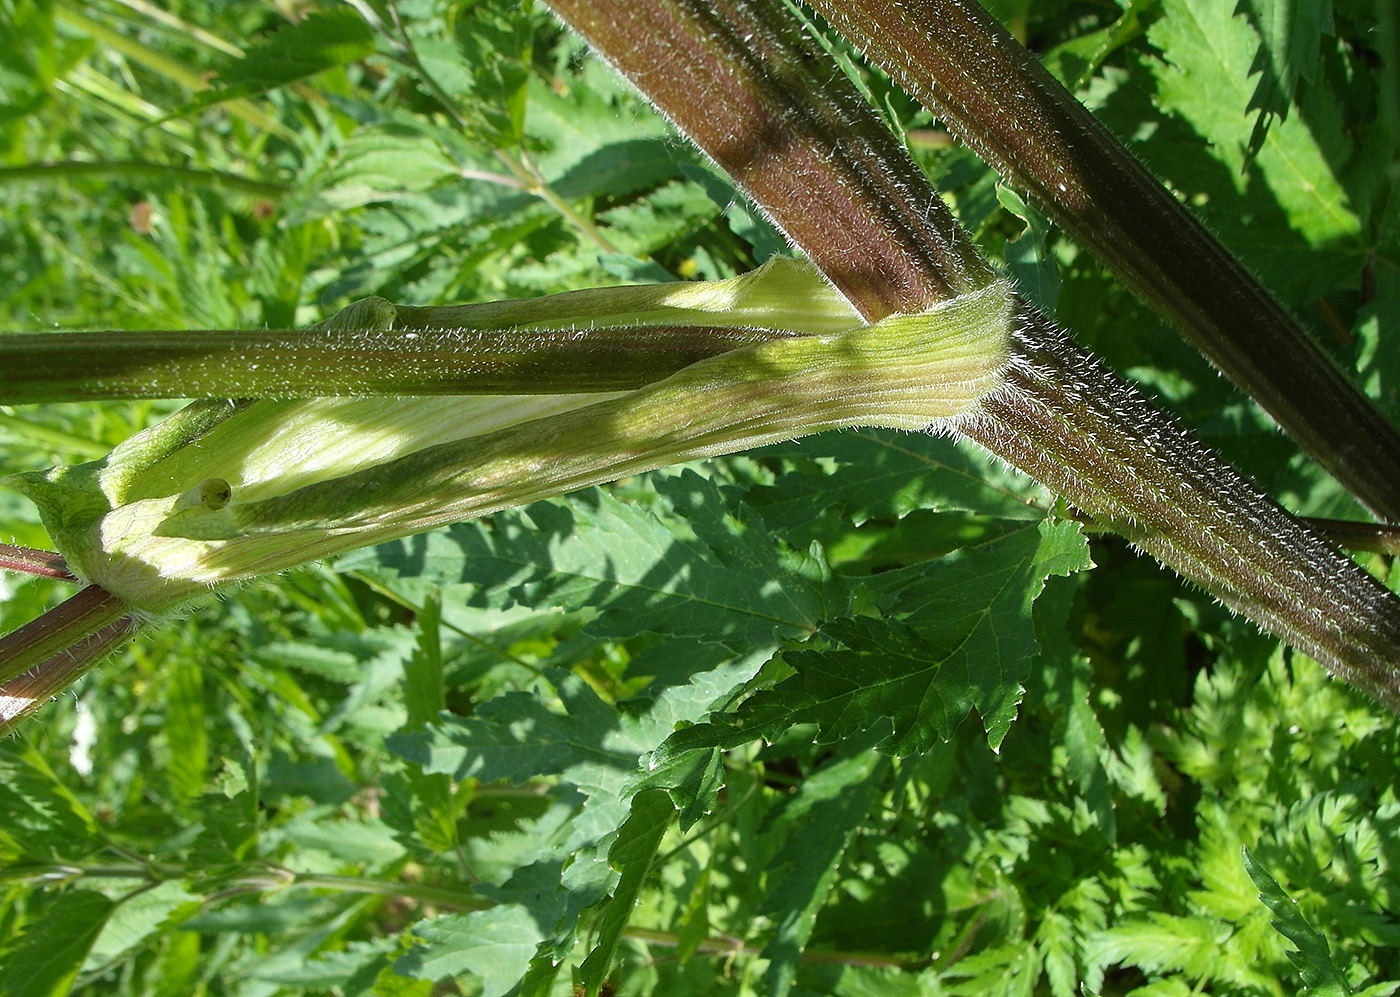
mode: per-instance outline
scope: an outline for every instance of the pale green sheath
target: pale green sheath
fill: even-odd
[[[675,326],[748,328],[754,341],[696,362],[639,389],[613,393],[340,398],[196,402],[93,463],[16,475],[6,480],[37,502],[53,538],[75,572],[145,612],[166,612],[215,587],[657,467],[840,427],[875,426],[914,430],[953,425],[1000,385],[1014,318],[1014,295],[1002,279],[916,315],[897,315],[867,326],[813,269],[777,259],[754,273],[727,281],[621,289],[566,295],[498,306],[534,312],[533,321],[562,329],[644,323],[662,314]],[[383,322],[387,303],[379,302],[342,312],[339,324]]]

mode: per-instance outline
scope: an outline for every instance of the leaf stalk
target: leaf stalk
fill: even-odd
[[[903,148],[872,137],[884,128],[830,60],[818,57],[781,0],[651,0],[639,5],[612,0],[553,0],[557,11],[738,182],[869,320],[921,307],[988,269]],[[1263,627],[1305,651],[1394,710],[1400,710],[1400,600],[1219,459],[1189,439],[1178,426],[1031,309],[1023,306],[1004,385],[957,428],[995,454],[1047,484],[1088,513],[1122,528],[1135,542]],[[860,156],[835,152],[852,146]]]
[[[1078,101],[975,0],[813,0],[811,5],[1017,188],[1025,191],[1047,216],[1095,254],[1129,287],[1257,402],[1314,459],[1372,511],[1390,521],[1400,520],[1400,433],[1327,354],[1218,240]]]

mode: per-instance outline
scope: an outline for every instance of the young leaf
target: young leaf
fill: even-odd
[[[487,910],[455,915],[443,915],[420,922],[409,929],[422,943],[394,964],[394,973],[415,979],[435,981],[468,973],[480,979],[482,997],[505,997],[525,972],[544,934],[525,908],[515,905],[504,905]]]
[[[47,905],[37,917],[26,925],[20,938],[0,956],[0,991],[8,997],[65,997],[114,906],[106,896],[90,890],[68,890]]]
[[[580,968],[578,974],[588,997],[596,997],[604,980],[612,968],[622,933],[630,919],[660,843],[675,814],[675,809],[666,793],[659,790],[644,790],[633,798],[629,815],[608,853],[609,864],[621,873],[618,884],[602,910],[598,928],[598,941]]]
[[[792,988],[799,961],[838,873],[842,857],[859,827],[865,822],[881,788],[887,763],[871,750],[882,731],[847,741],[842,747],[842,757],[803,780],[772,823],[774,832],[786,832],[787,839],[770,862],[768,872],[769,890],[760,912],[775,917],[774,933],[761,954],[771,962],[765,976],[770,997],[786,997]]]
[[[1349,997],[1353,992],[1343,972],[1334,961],[1326,938],[1310,924],[1295,902],[1245,846],[1241,851],[1245,869],[1260,891],[1259,898],[1274,913],[1273,926],[1298,947],[1287,954],[1298,970],[1307,993],[1319,997]]]

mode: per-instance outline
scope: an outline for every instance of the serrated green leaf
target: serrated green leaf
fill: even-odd
[[[1107,929],[1090,938],[1085,946],[1085,962],[1105,966],[1115,964],[1136,967],[1147,973],[1180,972],[1194,978],[1213,977],[1227,960],[1222,946],[1230,932],[1229,926],[1213,919],[1151,912],[1145,917],[1137,918]]]
[[[441,600],[439,592],[432,592],[417,612],[417,645],[404,666],[404,699],[408,715],[403,732],[420,731],[446,708],[446,696],[441,635]],[[443,773],[425,773],[411,766],[406,773],[407,790],[412,794],[411,806],[416,840],[431,853],[447,853],[455,849],[458,843],[457,817],[460,809],[460,798],[454,794],[451,776]]]
[[[1070,919],[1056,909],[1046,913],[1036,931],[1035,940],[1051,993],[1056,997],[1076,997],[1078,989],[1077,954],[1075,932]]]
[[[774,917],[774,931],[762,954],[771,961],[765,975],[769,997],[786,997],[792,988],[798,964],[815,925],[818,912],[825,902],[839,872],[841,860],[858,828],[866,820],[880,790],[886,762],[869,750],[876,738],[868,736],[844,745],[844,757],[806,777],[775,820],[775,830],[785,828],[790,835],[769,864],[768,875],[771,886],[759,912]]]
[[[183,910],[185,916],[194,913],[202,902],[202,898],[189,893],[180,882],[169,880],[125,898],[113,908],[87,955],[83,968],[90,971],[112,962],[156,932],[180,920],[176,915]]]
[[[1297,947],[1287,954],[1298,970],[1307,993],[1323,997],[1349,997],[1353,992],[1344,974],[1334,961],[1326,938],[1313,927],[1299,909],[1295,900],[1287,894],[1270,873],[1255,858],[1246,846],[1241,852],[1245,869],[1259,891],[1259,898],[1273,913],[1272,925]]]
[[[457,915],[444,915],[416,924],[410,930],[423,944],[395,962],[394,973],[421,980],[435,980],[469,974],[481,980],[481,997],[503,997],[524,974],[544,934],[525,909],[513,904]]]
[[[390,955],[401,948],[398,939],[377,939],[371,942],[350,942],[341,950],[322,952],[300,964],[289,966],[280,966],[269,972],[255,968],[249,976],[269,982],[323,988],[339,987],[346,990],[347,981],[372,969],[375,976],[379,975]]]
[[[24,742],[0,743],[0,840],[6,853],[44,860],[58,858],[72,860],[100,847],[95,819],[72,793],[58,780],[50,766],[33,747]]]
[[[180,803],[189,804],[205,790],[209,763],[204,698],[203,670],[199,662],[191,660],[175,662],[170,668],[166,690],[168,769],[172,793]]]
[[[759,455],[783,458],[805,466],[780,476],[773,485],[749,489],[748,500],[774,530],[788,530],[828,514],[843,515],[858,525],[873,519],[902,517],[915,510],[963,510],[1006,519],[1039,520],[1044,512],[1032,501],[1038,487],[1007,473],[988,457],[945,437],[923,436],[876,430],[860,430],[822,436],[820,448],[801,442],[764,448]],[[834,462],[835,469],[822,466]]]
[[[680,523],[598,491],[577,493],[571,501],[538,502],[519,511],[494,517],[490,524],[469,523],[350,555],[337,562],[338,570],[367,571],[390,587],[401,576],[428,580],[442,587],[473,584],[472,602],[479,605],[553,607],[568,610],[589,607],[599,612],[587,629],[596,636],[617,638],[652,632],[741,647],[752,642],[772,646],[776,634],[807,631],[848,597],[818,553],[788,551],[768,533],[756,515],[691,471],[676,481],[659,483],[688,518],[691,537]]]
[[[1249,105],[1249,109],[1257,109],[1261,112],[1250,146],[1255,152],[1261,145],[1272,117],[1286,118],[1299,81],[1313,81],[1318,70],[1322,38],[1333,33],[1332,0],[1248,0],[1246,6],[1261,37],[1261,43],[1250,70],[1260,76]]]
[[[508,693],[483,704],[473,717],[445,720],[421,734],[395,735],[390,746],[426,772],[450,773],[457,779],[522,781],[555,776],[562,782],[556,793],[575,807],[582,793],[582,808],[557,834],[532,846],[533,874],[518,880],[513,876],[506,891],[483,888],[492,897],[515,900],[520,890],[532,898],[528,906],[553,935],[561,959],[571,944],[579,914],[609,891],[613,874],[600,850],[628,817],[628,799],[648,782],[640,762],[682,721],[692,721],[749,678],[762,659],[740,659],[692,676],[690,682],[665,688],[654,697],[621,711],[603,702],[580,677],[551,671],[545,675],[555,686],[560,701],[552,708],[534,694]],[[700,784],[693,792],[702,799],[711,798],[713,791]]]
[[[859,617],[828,619],[813,639],[784,655],[784,661],[797,672],[770,690],[760,690],[731,712],[676,733],[652,757],[652,765],[666,764],[678,753],[700,748],[731,747],[759,738],[772,739],[793,724],[816,723],[821,742],[840,740],[892,720],[893,732],[879,743],[880,750],[899,755],[921,751],[949,737],[974,706],[980,712],[991,746],[999,745],[1015,715],[1035,643],[1031,607],[1049,575],[1069,573],[1090,566],[1086,543],[1076,524],[1045,522],[974,551],[964,550],[909,572],[890,572],[871,586],[885,595],[885,604],[904,619]]]
[[[1017,941],[1010,944],[995,947],[973,955],[954,963],[947,975],[964,978],[964,982],[950,986],[947,992],[960,997],[1032,997],[1034,985],[1040,974],[1040,965],[1037,951],[1029,941]]]
[[[633,798],[629,814],[608,854],[609,864],[621,874],[618,884],[602,910],[598,926],[598,941],[579,969],[578,975],[589,997],[596,997],[615,960],[622,934],[628,923],[661,841],[675,814],[675,809],[666,793],[659,790],[644,790]]]
[[[1033,612],[1048,705],[1060,712],[1056,727],[1057,741],[1065,747],[1066,773],[1077,787],[1101,834],[1110,845],[1116,844],[1117,830],[1112,786],[1105,762],[1111,755],[1104,730],[1089,699],[1092,687],[1092,667],[1078,652],[1067,629],[1076,587],[1073,580],[1062,584],[1047,584],[1046,591],[1035,603]]]
[[[1234,14],[1235,7],[1206,0],[1163,0],[1163,17],[1149,29],[1149,37],[1168,62],[1155,68],[1161,105],[1182,115],[1199,133],[1216,147],[1216,155],[1237,175],[1241,174],[1253,129],[1247,113],[1251,97],[1247,77],[1261,41],[1247,20]],[[1339,131],[1318,135],[1296,114],[1270,128],[1254,160],[1259,172],[1293,229],[1312,247],[1355,246],[1361,224],[1348,206],[1348,199],[1335,174],[1334,163],[1344,162],[1351,153]]]
[[[350,6],[338,6],[329,9],[313,10],[297,22],[282,28],[249,48],[242,59],[228,64],[221,70],[214,89],[198,97],[194,106],[206,106],[234,98],[251,96],[364,58],[375,51],[374,33],[364,19]]]
[[[9,997],[65,997],[113,908],[113,902],[100,893],[86,890],[69,890],[47,905],[37,918],[27,923],[20,938],[0,956],[0,992]]]

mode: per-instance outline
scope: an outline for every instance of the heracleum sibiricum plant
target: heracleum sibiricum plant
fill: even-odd
[[[307,262],[346,232],[412,233],[364,259],[403,269],[397,288],[415,305],[370,298],[317,325],[296,285],[269,289],[275,265],[251,260],[263,321],[229,331],[0,336],[0,404],[105,398],[202,398],[93,461],[13,474],[61,552],[0,549],[0,565],[92,583],[0,643],[2,715],[11,723],[156,617],[134,655],[184,627],[198,648],[145,668],[152,681],[100,674],[82,704],[103,717],[116,802],[95,817],[30,745],[45,725],[28,726],[0,750],[0,851],[18,912],[0,924],[0,991],[427,993],[470,975],[487,995],[597,993],[1350,992],[1366,986],[1397,936],[1383,911],[1398,820],[1389,717],[1138,561],[1123,595],[1103,592],[1124,575],[1089,571],[1084,527],[1126,540],[1394,710],[1398,702],[1396,600],[1372,576],[1214,456],[1032,307],[985,258],[852,80],[870,82],[827,30],[780,0],[560,0],[552,7],[727,174],[809,263],[777,258],[742,276],[456,306],[450,274],[475,274],[496,254],[505,299],[534,286],[552,224],[632,278],[657,271],[625,237],[639,216],[721,210],[735,230],[771,238],[679,139],[597,141],[558,168],[522,119],[584,105],[602,70],[534,21],[526,3],[401,5],[370,0],[315,9],[205,78],[113,28],[89,5],[57,0],[35,16],[119,53],[133,89],[64,69],[65,86],[135,115],[151,111],[134,93],[157,72],[189,89],[141,140],[171,143],[183,156],[203,147],[191,117],[223,108],[243,128],[295,143],[299,130],[249,97],[291,85],[307,132],[297,185],[242,175],[265,151],[251,138],[237,161],[167,174],[242,196],[278,198],[292,239],[281,261],[329,300],[365,267]],[[1244,387],[1362,506],[1394,518],[1396,436],[1288,314],[981,9],[963,2],[811,4]],[[961,508],[949,489],[917,495],[934,443],[922,431],[962,434],[1061,496],[924,533],[925,512]],[[150,269],[172,260],[171,284],[205,321],[183,324],[236,326],[217,305],[246,291],[204,278],[239,226],[193,214],[180,224],[211,237],[193,254],[149,201],[130,209]],[[1192,0],[1130,5],[1097,47],[1072,49],[1092,68],[1157,15],[1153,42],[1183,68],[1191,62],[1188,26],[1225,49],[1245,22]],[[247,669],[224,675],[204,616],[270,604],[315,606],[302,646],[279,640],[283,621],[249,612],[231,652]],[[161,175],[146,161],[27,163],[0,181]],[[486,186],[516,199],[498,217],[489,198],[465,199],[494,225],[487,248],[454,236],[452,194]],[[315,595],[300,591],[304,573],[210,607],[207,592],[337,554]],[[749,459],[535,501],[694,457],[770,444]],[[727,276],[735,240],[698,234],[679,271]],[[1297,156],[1298,112],[1254,148],[1267,175]],[[1364,158],[1378,177],[1400,110],[1383,102]],[[277,655],[317,680],[354,683],[327,706],[275,665]],[[339,67],[363,73],[363,84],[412,108],[377,116]],[[1027,242],[1044,225],[1009,189],[997,196],[1028,222]],[[358,204],[385,202],[363,232],[347,224]],[[826,427],[892,427],[785,444]],[[66,751],[76,774],[92,735],[76,731]],[[1165,614],[1140,627],[1123,622],[1143,600]],[[61,44],[35,71],[83,63]],[[440,14],[453,43],[413,29]],[[1369,366],[1374,395],[1390,387],[1383,363]],[[1311,233],[1349,230],[1326,211]],[[1188,634],[1183,613],[1219,615]],[[149,701],[165,698],[152,747]],[[253,898],[259,914],[240,921],[237,897]],[[1112,646],[1120,629],[1136,636],[1129,653]]]
[[[687,293],[622,290],[534,305],[397,310],[367,301],[308,334],[236,334],[211,345],[187,334],[55,343],[40,335],[6,340],[11,369],[31,372],[3,394],[8,403],[59,397],[354,394],[529,391],[564,395],[529,401],[204,402],[91,465],[10,479],[37,502],[72,571],[111,596],[56,636],[42,623],[11,635],[3,646],[12,718],[75,675],[72,655],[52,651],[135,613],[168,611],[207,589],[633,472],[840,426],[934,427],[960,416],[959,430],[1392,707],[1400,705],[1400,603],[1370,576],[1275,505],[1072,345],[1037,312],[1012,301],[907,155],[779,0],[614,6],[592,1],[554,7],[740,184],[840,294],[788,272]],[[1117,147],[1095,133],[1096,142],[1064,152],[1046,137],[1030,148],[1053,152],[1116,192],[1156,188],[1109,156]],[[1126,226],[1134,209],[1081,186],[1041,183],[1042,198],[1087,199]],[[1386,437],[1317,407],[1306,425],[1347,429],[1384,448]],[[1331,374],[1324,397],[1369,414],[1367,401]],[[1014,63],[983,70],[985,88],[1027,71]],[[1236,351],[1273,356],[1273,340],[1262,330]],[[1334,371],[1321,353],[1278,369]],[[1356,481],[1387,472],[1385,461],[1360,458]],[[1208,315],[1223,293],[1205,285],[1202,306],[1178,311]],[[576,393],[621,387],[635,391],[603,402]],[[1236,267],[1232,285],[1269,299]],[[1228,314],[1200,337],[1223,343]],[[1307,342],[1298,329],[1280,321],[1283,342]],[[316,357],[335,356],[336,372],[321,374]],[[1182,302],[1186,277],[1164,298]],[[1145,251],[1130,245],[1120,255],[1136,262]],[[1009,39],[990,37],[988,51],[1008,48]],[[1390,494],[1368,483],[1362,497]],[[899,68],[917,77],[907,53]]]

